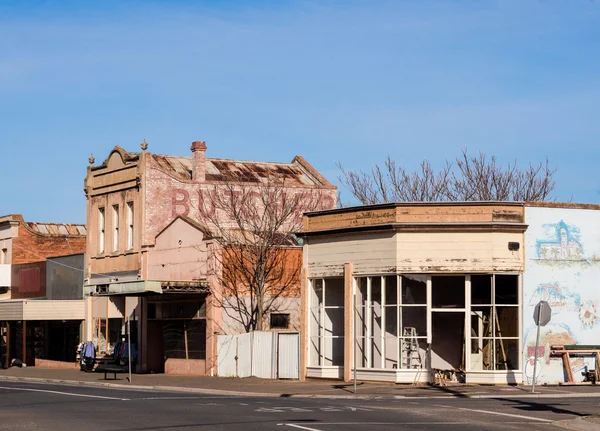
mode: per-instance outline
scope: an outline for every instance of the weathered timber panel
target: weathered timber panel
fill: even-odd
[[[508,241],[522,242],[522,234],[516,233],[465,232],[427,233],[403,233],[398,233],[397,266],[399,272],[490,272],[494,271],[509,272],[522,270],[522,261],[519,252],[508,252]]]
[[[345,212],[336,212],[309,216],[305,221],[305,230],[309,232],[396,223],[421,224],[430,223],[480,223],[503,222],[522,223],[524,219],[524,210],[522,206],[516,205],[495,205],[483,204],[479,205],[457,204],[438,204],[433,203],[418,205],[405,205],[399,204],[395,207],[361,209]]]
[[[310,238],[308,246],[304,248],[307,253],[306,259],[309,277],[322,276],[342,276],[345,263],[352,262],[354,266],[354,272],[358,274],[370,274],[390,272],[396,271],[396,240],[393,232],[375,233],[351,234],[343,236],[333,236],[325,238]]]
[[[24,302],[23,317],[24,320],[85,320],[85,302],[82,300],[46,300],[44,301],[28,301]]]
[[[432,205],[412,206],[398,206],[396,209],[397,215],[396,222],[401,223],[471,223],[494,222],[510,222],[523,223],[523,207],[519,206],[489,205],[440,205],[430,204]]]
[[[384,208],[382,209],[372,209],[338,213],[326,214],[308,217],[305,226],[307,232],[362,226],[377,225],[393,223],[396,221],[396,210],[393,208]]]

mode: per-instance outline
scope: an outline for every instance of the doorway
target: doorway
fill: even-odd
[[[442,370],[465,370],[465,276],[431,276],[432,295],[431,300],[432,313],[431,317],[432,321],[431,326],[432,334],[431,343],[431,368]]]

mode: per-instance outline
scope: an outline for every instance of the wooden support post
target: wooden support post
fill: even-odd
[[[26,326],[26,322],[24,319],[22,322],[22,360],[23,364],[27,364],[27,359],[26,352],[27,354],[26,343],[26,333],[27,329]]]
[[[187,324],[188,323],[184,322],[184,334],[185,352],[186,360],[190,359],[189,358],[188,341],[188,339]]]
[[[6,337],[6,367],[7,369],[10,365],[10,324],[7,320],[6,325],[6,332],[7,330]]]
[[[572,370],[569,352],[565,352],[564,354],[563,352],[563,365],[565,368],[566,373],[568,381],[568,383],[574,383],[574,378]]]

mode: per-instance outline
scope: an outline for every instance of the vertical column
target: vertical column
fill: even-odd
[[[10,341],[11,343],[10,334],[10,324],[7,320],[6,325],[6,364],[5,364],[7,369],[10,365]]]
[[[26,341],[27,325],[25,320],[23,320],[22,323],[22,362],[27,365],[27,354]]]
[[[355,359],[353,355],[354,351],[355,334],[354,333],[355,328],[354,319],[354,291],[353,268],[353,263],[345,263],[344,268],[344,372],[343,376],[345,382],[349,382],[353,377],[353,371]]]
[[[432,279],[431,275],[427,275],[426,285],[427,307],[427,336],[428,352],[428,356],[426,360],[427,365],[426,365],[430,373],[432,373],[431,365],[432,349]],[[434,381],[433,374],[430,377],[430,381]]]
[[[372,323],[372,310],[373,308],[371,291],[372,287],[372,277],[367,277],[367,297],[365,311],[364,316],[366,324],[365,338],[366,344],[364,349],[365,349],[367,359],[366,364],[367,369],[373,367],[371,354],[372,350],[373,339],[372,334],[373,334]]]
[[[310,293],[308,290],[308,281],[307,270],[303,267],[301,270],[301,298],[300,311],[301,315],[300,340],[300,372],[299,379],[303,382],[306,378],[308,361],[309,335],[309,303]]]
[[[464,352],[465,363],[464,366],[465,372],[469,372],[471,368],[471,302],[471,275],[465,275],[465,327],[464,334],[465,338],[464,347],[465,351]]]

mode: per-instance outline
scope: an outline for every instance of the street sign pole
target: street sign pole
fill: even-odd
[[[532,380],[532,393],[534,393],[537,376],[537,370],[538,354],[540,335],[540,330],[542,326],[546,326],[551,320],[551,307],[547,301],[541,300],[535,307],[533,315],[533,319],[537,327],[536,342],[535,346],[534,363],[533,373]]]
[[[127,320],[127,324],[128,344],[128,358],[129,378],[129,382],[131,385],[132,381],[132,374],[131,367],[132,363],[131,350],[131,340],[130,321],[128,317]]]
[[[354,378],[354,392],[356,395],[357,389],[357,336],[356,325],[357,317],[356,296],[356,292],[353,295],[353,316],[354,350],[353,356]]]
[[[537,327],[537,331],[535,348],[534,359],[534,365],[532,381],[532,389],[531,393],[535,393],[535,388],[537,368],[538,356],[538,350],[540,335],[540,327],[541,329],[540,321],[540,317],[542,310],[543,306],[538,306],[537,323],[538,321]]]

